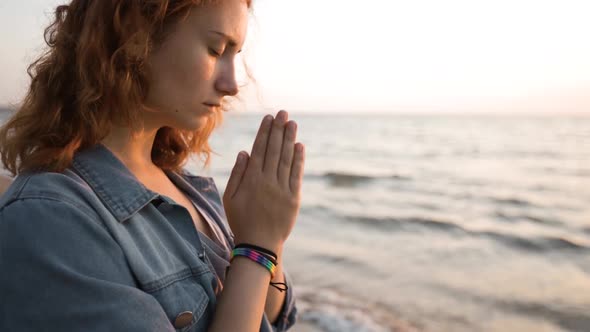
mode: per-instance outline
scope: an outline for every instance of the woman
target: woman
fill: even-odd
[[[212,178],[191,175],[181,167],[192,152],[201,155],[208,165],[210,149],[206,139],[222,119],[222,99],[238,94],[233,62],[245,38],[250,0],[152,0],[124,1],[74,0],[68,5],[57,7],[55,21],[45,33],[50,50],[28,69],[33,81],[20,109],[0,130],[0,150],[4,167],[17,176],[0,200],[0,331],[69,331],[285,331],[295,323],[296,310],[291,283],[284,272],[281,259],[283,246],[294,226],[299,208],[304,160],[304,146],[296,141],[296,125],[284,111],[263,118],[250,155],[240,151],[222,200]]]

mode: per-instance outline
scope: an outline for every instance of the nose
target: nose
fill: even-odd
[[[223,66],[220,71],[219,75],[215,83],[215,89],[219,92],[224,96],[235,96],[239,91],[238,82],[237,84],[235,73],[235,69],[232,61],[229,65]]]

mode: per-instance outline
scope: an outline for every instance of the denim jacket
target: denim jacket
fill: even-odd
[[[0,200],[0,331],[194,331],[206,331],[211,323],[217,303],[216,294],[217,280],[210,268],[200,237],[187,210],[171,200],[145,188],[107,148],[100,144],[76,154],[71,167],[60,173],[24,173],[18,176]],[[167,172],[167,177],[216,221],[233,246],[233,235],[228,226],[219,193],[212,178]],[[297,310],[290,277],[285,273],[288,290],[279,318],[272,324],[263,314],[260,331],[285,331],[295,324]]]

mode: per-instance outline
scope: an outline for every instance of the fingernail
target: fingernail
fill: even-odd
[[[244,159],[244,155],[241,151],[238,155],[237,160],[238,162],[242,162]]]

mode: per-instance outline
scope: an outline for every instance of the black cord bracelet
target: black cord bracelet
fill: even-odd
[[[277,283],[271,282],[270,283],[271,286],[276,288],[277,289],[281,292],[288,290],[288,287],[286,283],[276,282]],[[284,287],[282,288],[275,285],[284,285]]]

